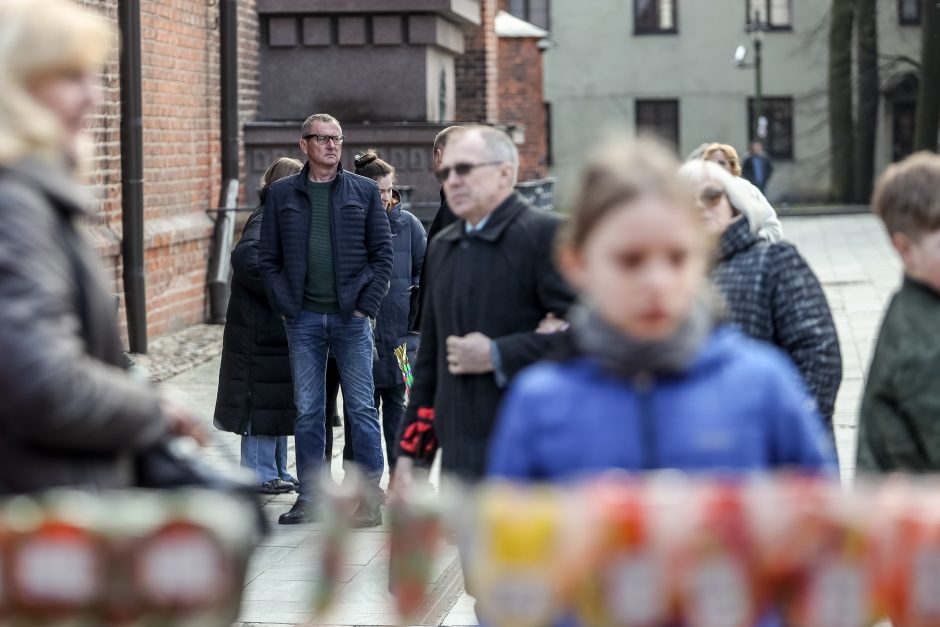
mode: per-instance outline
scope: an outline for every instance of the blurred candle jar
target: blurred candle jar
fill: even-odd
[[[569,540],[574,537],[566,496],[559,491],[541,487],[522,489],[506,484],[485,486],[477,495],[477,516],[468,522],[472,527],[467,573],[471,580],[470,589],[477,595],[479,612],[486,623],[500,627],[535,627],[550,624],[568,605],[566,564],[570,564]]]
[[[109,540],[97,530],[101,511],[92,498],[77,493],[53,492],[44,496],[41,504],[24,498],[11,500],[4,509],[9,531],[7,549],[8,594],[11,608],[20,619],[45,624],[66,621],[90,620],[102,611],[105,603],[109,576]]]

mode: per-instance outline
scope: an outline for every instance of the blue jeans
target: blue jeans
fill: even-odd
[[[287,468],[288,464],[288,442],[286,436],[247,435],[241,437],[241,466],[254,470],[260,483],[265,483],[278,478],[289,482],[292,478]]]
[[[331,352],[338,364],[346,411],[346,419],[352,428],[352,444],[355,456],[371,483],[377,486],[382,474],[384,465],[381,444],[382,435],[374,403],[373,362],[373,332],[368,318],[335,314],[321,314],[302,310],[298,317],[285,323],[288,340],[298,415],[295,420],[295,438],[298,472],[300,481],[299,500],[311,500],[316,492],[318,481],[324,465],[326,396],[325,392],[327,358]]]
[[[406,385],[402,383],[397,386],[376,388],[374,401],[377,412],[381,409],[381,419],[386,448],[386,455],[389,471],[393,471],[397,458],[397,433],[406,409]],[[344,466],[346,461],[356,462],[356,458],[350,446],[351,436],[348,421],[344,426],[346,438],[346,443],[343,450]]]

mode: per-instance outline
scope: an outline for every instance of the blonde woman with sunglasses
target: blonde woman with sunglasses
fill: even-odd
[[[761,208],[743,183],[715,163],[701,160],[687,162],[679,171],[681,177],[694,187],[698,205],[708,230],[719,239],[717,258],[711,277],[727,301],[730,319],[748,335],[778,346],[792,359],[817,403],[819,412],[830,429],[836,395],[841,382],[842,364],[838,338],[828,303],[816,276],[794,246],[787,242],[770,242],[758,235],[754,226],[760,220]]]

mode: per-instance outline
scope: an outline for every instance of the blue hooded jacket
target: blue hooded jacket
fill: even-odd
[[[774,347],[748,339],[734,329],[723,327],[712,332],[684,374],[654,379],[642,376],[631,381],[605,371],[591,357],[581,357],[562,363],[539,363],[520,374],[508,393],[491,440],[488,475],[512,479],[555,482],[582,479],[614,468],[642,472],[658,469],[739,474],[788,467],[810,472],[837,473],[832,444],[794,366]]]

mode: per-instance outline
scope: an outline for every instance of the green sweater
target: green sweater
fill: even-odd
[[[882,472],[903,471],[917,473],[940,472],[940,295],[927,286],[906,277],[902,287],[893,297],[882,324],[863,397],[859,424],[857,468],[860,472]]]
[[[313,182],[308,179],[306,183],[306,189],[310,204],[311,215],[308,248],[307,269],[304,290],[304,309],[322,314],[339,313],[339,308],[335,277],[330,209],[331,201],[331,182]]]

